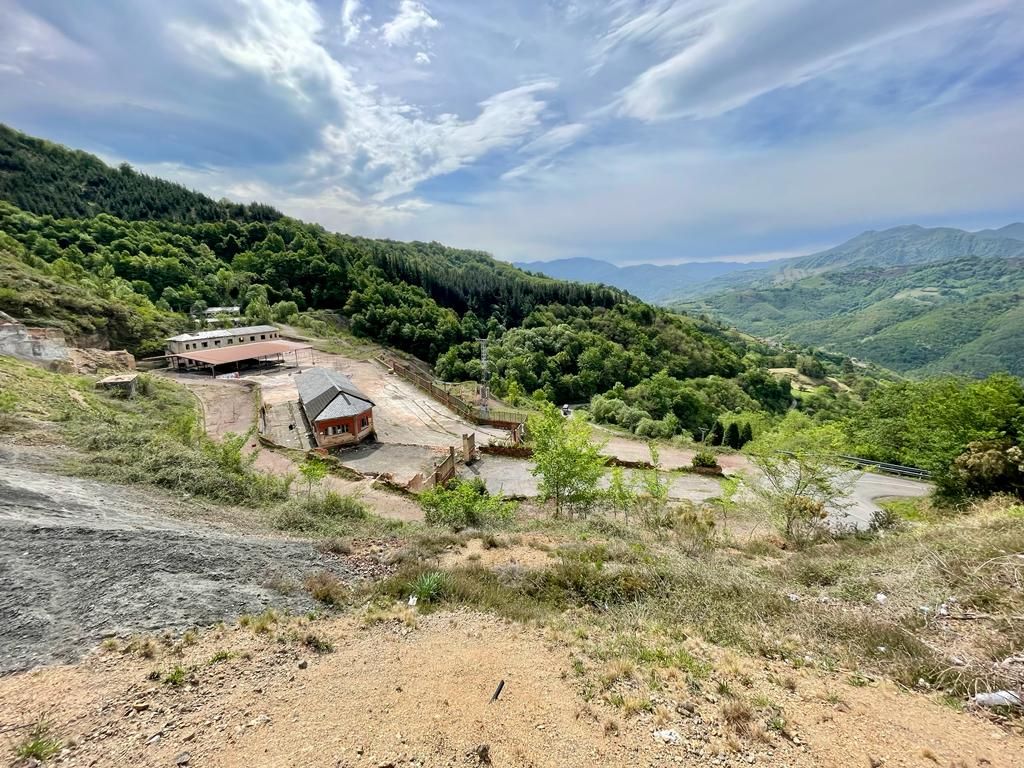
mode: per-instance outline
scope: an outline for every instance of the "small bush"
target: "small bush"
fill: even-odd
[[[356,497],[331,491],[321,494],[314,494],[301,498],[291,500],[278,511],[274,524],[280,529],[310,534],[327,533],[346,523],[366,519],[370,513],[368,506]]]
[[[450,591],[451,586],[450,579],[446,573],[435,571],[421,573],[410,585],[410,591],[417,599],[417,604],[424,605],[442,601]]]
[[[333,574],[328,571],[323,571],[317,574],[309,576],[305,582],[306,588],[313,598],[328,605],[339,606],[344,603],[349,594],[348,588]]]
[[[330,537],[318,543],[316,549],[322,553],[340,555],[350,555],[353,550],[351,543],[346,539],[338,537]]]
[[[714,468],[718,466],[716,454],[712,451],[703,449],[697,451],[691,461],[693,468]]]
[[[309,633],[304,636],[302,641],[305,646],[310,649],[319,654],[329,653],[333,652],[334,648],[333,644],[328,640],[319,636],[314,633]]]
[[[63,748],[63,742],[52,735],[52,727],[50,723],[41,720],[34,725],[25,739],[15,747],[16,757],[28,760],[46,761],[59,754]]]
[[[187,671],[181,665],[176,665],[171,671],[161,675],[160,679],[162,683],[176,687],[181,686],[186,681]]]
[[[444,487],[436,487],[420,494],[420,502],[425,514],[425,521],[430,525],[460,530],[467,528],[481,528],[506,523],[513,518],[515,505],[499,495],[491,496],[481,482],[455,479]]]
[[[258,634],[264,634],[269,633],[272,627],[276,626],[279,622],[278,614],[272,609],[268,609],[261,614],[253,615],[244,614],[239,619],[239,625],[246,628],[250,628],[254,632]]]

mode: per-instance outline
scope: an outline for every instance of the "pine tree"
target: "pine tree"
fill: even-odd
[[[737,422],[733,421],[729,426],[724,435],[724,444],[732,448],[737,449],[741,447],[741,441],[739,428]]]
[[[712,428],[710,438],[711,445],[715,446],[719,446],[723,444],[724,434],[724,428],[720,421],[716,420]]]
[[[750,442],[753,438],[752,428],[750,422],[746,422],[743,427],[740,433],[740,448]]]

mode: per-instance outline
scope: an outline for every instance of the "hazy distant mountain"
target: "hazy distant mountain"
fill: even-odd
[[[980,230],[974,234],[984,237],[1005,238],[1024,240],[1024,223],[1021,222],[1010,224],[998,229],[994,229]]]
[[[700,299],[675,305],[688,311],[706,312],[741,329],[760,336],[775,336],[873,361],[898,371],[916,374],[952,372],[978,376],[1005,369],[1024,377],[1024,223],[975,233],[949,228],[898,227],[880,232],[866,232],[837,247],[788,261],[772,269],[725,275],[701,286],[705,293]]]
[[[781,264],[783,259],[755,264],[726,261],[693,262],[671,265],[659,265],[645,264],[620,267],[607,262],[586,258],[569,258],[544,262],[518,262],[514,266],[554,278],[590,283],[601,283],[623,289],[646,301],[658,302],[698,294],[702,286],[714,279],[731,273]]]

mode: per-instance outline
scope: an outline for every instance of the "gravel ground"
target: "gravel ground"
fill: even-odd
[[[169,518],[153,511],[153,495],[128,488],[47,473],[11,463],[12,454],[0,450],[0,674],[52,662],[73,660],[106,636],[212,624],[271,606],[298,612],[315,607],[301,587],[289,596],[265,585],[271,582],[300,584],[306,575],[328,568],[342,580],[353,580],[359,575],[354,567],[336,558],[327,559],[305,542],[267,536],[246,536],[196,521]]]

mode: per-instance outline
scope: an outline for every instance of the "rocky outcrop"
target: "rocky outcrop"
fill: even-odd
[[[0,355],[6,355],[41,364],[53,369],[65,372],[90,374],[105,371],[121,372],[135,369],[135,358],[127,351],[110,351],[92,348],[82,349],[68,346],[64,333],[58,329],[29,327],[0,311]]]

